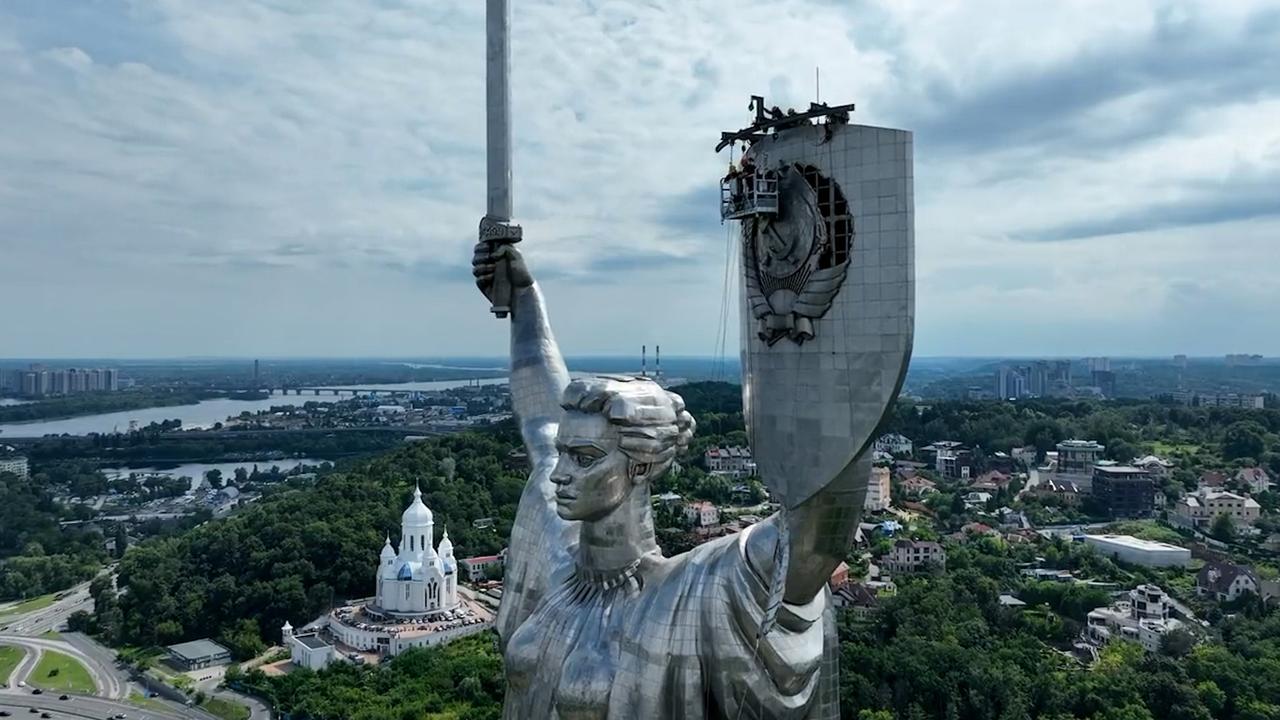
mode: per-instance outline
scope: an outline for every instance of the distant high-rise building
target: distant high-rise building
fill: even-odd
[[[1116,390],[1115,373],[1108,370],[1095,370],[1091,372],[1091,384],[1099,389],[1102,395],[1107,398],[1114,398],[1116,395]]]
[[[1087,367],[1090,372],[1109,372],[1112,370],[1110,357],[1092,357],[1086,359],[1086,363]]]
[[[1031,374],[1031,368],[1024,366],[1018,366],[1002,365],[997,372],[996,385],[996,396],[1001,399],[1016,399],[1028,396],[1031,392],[1029,378]]]
[[[253,384],[255,388],[260,387],[260,362],[258,359],[254,359],[253,380]]]
[[[1050,364],[1046,361],[1035,361],[1030,368],[1029,389],[1031,394],[1037,396],[1045,396],[1049,394],[1050,380]]]
[[[118,369],[99,369],[89,370],[73,368],[50,370],[40,365],[32,365],[28,370],[0,371],[0,390],[6,390],[30,397],[41,397],[51,395],[68,395],[91,391],[118,391],[120,386],[119,373]]]
[[[1175,366],[1181,369],[1185,369],[1187,366],[1187,356],[1184,354],[1176,354],[1173,359]]]
[[[1226,354],[1225,361],[1228,366],[1253,366],[1262,364],[1263,356],[1259,354]]]

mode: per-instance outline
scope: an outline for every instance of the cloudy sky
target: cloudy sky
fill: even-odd
[[[715,353],[728,237],[716,214],[716,182],[728,158],[712,153],[719,131],[745,125],[752,92],[784,106],[811,101],[819,65],[823,100],[858,103],[855,121],[915,131],[918,355],[1280,354],[1280,82],[1280,6],[1273,2],[939,2],[935,0],[512,0],[516,213],[526,232],[524,247],[545,289],[566,352],[618,354],[660,342],[671,355]],[[469,282],[470,250],[484,203],[483,1],[469,0],[3,0],[0,17],[0,356],[423,355],[502,353],[506,335]]]

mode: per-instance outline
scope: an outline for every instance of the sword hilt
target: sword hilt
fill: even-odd
[[[511,312],[513,287],[511,282],[509,262],[505,259],[500,259],[496,264],[494,269],[493,284],[490,291],[491,311],[498,319],[505,319]],[[518,243],[522,238],[522,229],[508,220],[499,220],[487,215],[480,221],[479,239],[494,248],[500,245]]]

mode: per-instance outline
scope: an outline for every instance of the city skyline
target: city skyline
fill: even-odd
[[[568,355],[631,354],[623,349],[660,341],[673,357],[716,355],[727,235],[716,219],[716,181],[729,159],[711,151],[719,132],[745,125],[752,92],[782,106],[805,106],[814,96],[814,68],[821,67],[821,100],[858,103],[852,121],[915,132],[918,289],[916,351],[922,357],[1221,356],[1232,351],[1280,355],[1279,290],[1244,273],[1265,265],[1280,225],[1280,129],[1267,121],[1280,107],[1275,46],[1280,37],[1280,12],[1263,4],[1076,3],[1045,9],[984,4],[779,2],[605,6],[558,0],[513,7],[515,213]],[[0,9],[0,119],[12,130],[0,142],[0,301],[11,313],[0,355],[57,357],[406,357],[502,354],[508,339],[469,280],[470,247],[484,206],[482,4],[462,2],[231,3],[67,4],[19,0]],[[654,286],[670,289],[641,308],[625,301]],[[730,322],[727,354],[736,356],[737,326]],[[770,42],[750,42],[767,26]]]

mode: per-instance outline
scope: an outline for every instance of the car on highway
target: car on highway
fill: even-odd
[[[0,717],[9,717],[11,714],[11,712],[6,710],[0,710]]]
[[[69,695],[65,694],[61,694],[63,695],[60,695],[59,700],[70,700]]]
[[[41,695],[43,694],[43,690],[39,688],[35,688],[31,691],[33,695]]]

